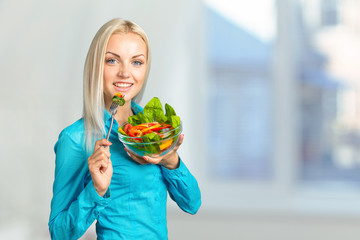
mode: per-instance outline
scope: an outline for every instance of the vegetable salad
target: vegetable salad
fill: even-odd
[[[160,101],[156,96],[145,105],[143,112],[140,112],[136,115],[130,116],[127,123],[118,128],[119,137],[127,142],[134,143],[140,143],[138,144],[130,144],[134,147],[139,148],[135,150],[143,152],[147,154],[160,154],[171,148],[174,142],[177,141],[178,134],[181,130],[181,124],[180,117],[176,115],[175,111],[169,104],[165,104],[165,114],[162,105]]]

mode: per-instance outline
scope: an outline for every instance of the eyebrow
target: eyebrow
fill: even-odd
[[[109,53],[119,58],[121,58],[118,54],[108,51],[105,53],[108,54]],[[131,58],[136,58],[142,56],[145,58],[144,54],[139,54],[134,56]]]

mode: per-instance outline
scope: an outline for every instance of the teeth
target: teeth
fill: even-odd
[[[120,88],[126,88],[131,86],[133,84],[129,83],[114,83],[114,85]]]

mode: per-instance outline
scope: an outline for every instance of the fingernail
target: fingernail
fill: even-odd
[[[148,161],[147,157],[143,156],[143,158],[147,161]]]

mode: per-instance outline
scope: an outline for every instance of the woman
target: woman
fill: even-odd
[[[84,117],[62,131],[55,146],[56,160],[55,176],[49,223],[49,228],[52,239],[77,239],[81,237],[92,223],[96,220],[96,230],[98,239],[167,239],[166,206],[167,192],[181,209],[191,214],[195,214],[201,205],[200,192],[197,182],[176,153],[183,140],[183,134],[174,150],[160,157],[152,158],[148,157],[140,158],[125,151],[124,147],[117,137],[117,130],[119,125],[126,121],[128,117],[141,111],[141,107],[134,102],[137,97],[141,97],[150,66],[150,56],[148,40],[143,30],[133,22],[120,19],[113,19],[100,28],[92,42],[86,60],[84,72]],[[113,95],[118,92],[125,95],[126,104],[118,108],[112,130],[108,142],[104,137],[109,128],[111,118],[109,111]]]

